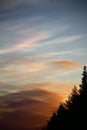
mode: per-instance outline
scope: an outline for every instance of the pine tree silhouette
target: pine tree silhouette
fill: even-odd
[[[47,123],[47,125],[41,130],[76,130],[74,129],[81,130],[87,130],[87,67],[85,66],[84,65],[82,76],[83,74],[82,78],[82,82],[80,86],[79,84],[79,88],[78,90],[76,86],[75,85],[69,97],[68,98],[65,103],[61,103],[58,108],[57,111],[53,113],[50,119]]]

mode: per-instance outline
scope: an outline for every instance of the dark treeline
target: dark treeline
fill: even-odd
[[[79,84],[79,88],[78,90],[76,86],[75,85],[70,95],[67,100],[63,103],[60,104],[56,112],[54,112],[49,120],[48,122],[47,120],[47,125],[42,128],[42,130],[72,130],[70,129],[75,130],[87,130],[87,70],[86,66],[84,66],[82,76],[82,82],[80,86]]]

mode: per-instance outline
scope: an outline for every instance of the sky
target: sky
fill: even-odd
[[[87,65],[87,58],[86,60],[87,54],[87,0],[0,0],[0,91],[1,101],[0,99],[2,109],[0,110],[1,118],[5,116],[4,112],[8,112],[8,116],[9,120],[13,119],[16,112],[16,115],[19,109],[19,115],[21,115],[21,111],[25,111],[23,117],[26,112],[29,117],[24,117],[25,121],[27,118],[28,120],[35,119],[36,115],[38,115],[38,125],[44,122],[50,114],[43,114],[44,112],[51,113],[54,108],[58,105],[59,101],[64,100],[70,92],[74,85],[77,85],[81,83],[82,71],[84,65]],[[33,113],[35,108],[38,109],[38,114],[36,113],[32,115],[28,113]],[[32,130],[34,129],[29,127],[34,126],[31,124],[27,126]],[[27,111],[30,103],[32,108]],[[43,110],[44,103],[47,109]],[[39,109],[42,109],[41,113],[39,113]],[[9,119],[9,113],[12,116]],[[54,101],[56,103],[49,104]],[[6,124],[5,120],[2,124]],[[26,101],[25,105],[22,103]],[[14,103],[15,105],[10,106]],[[49,107],[49,112],[47,111]],[[19,107],[17,104],[18,101]],[[23,105],[21,108],[21,104]],[[17,121],[16,124],[18,126]]]

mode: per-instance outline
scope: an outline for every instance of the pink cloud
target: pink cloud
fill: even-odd
[[[55,64],[65,68],[71,68],[72,69],[81,67],[82,66],[78,63],[71,61],[63,60],[65,61],[55,61]]]
[[[38,45],[36,43],[42,40],[47,38],[48,36],[43,34],[40,34],[36,35],[36,36],[25,41],[21,43],[17,43],[17,44],[2,50],[0,50],[0,54],[3,54],[12,52],[24,50],[29,49],[36,49],[34,48]]]

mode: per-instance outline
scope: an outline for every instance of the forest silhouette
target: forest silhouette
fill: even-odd
[[[75,129],[80,130],[87,130],[87,67],[85,66],[84,66],[82,75],[82,79],[81,84],[80,83],[78,90],[76,86],[74,86],[74,88],[72,90],[71,94],[70,94],[65,102],[61,103],[60,104],[57,110],[57,111],[54,112],[51,117],[47,122],[47,124],[41,129],[44,130],[77,130]]]

